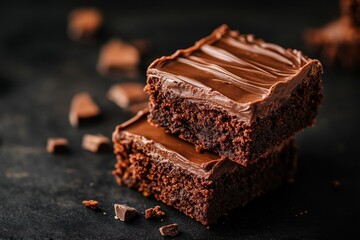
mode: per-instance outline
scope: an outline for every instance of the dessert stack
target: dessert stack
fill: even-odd
[[[155,60],[148,68],[145,91],[150,94],[149,107],[139,112],[135,117],[116,127],[113,137],[114,147],[117,160],[113,173],[119,185],[135,188],[146,196],[151,196],[175,208],[205,225],[216,223],[218,219],[233,209],[244,205],[255,198],[278,187],[285,182],[293,180],[295,172],[297,159],[295,143],[293,138],[296,133],[314,124],[317,111],[322,100],[321,63],[305,56],[300,51],[283,48],[256,38],[252,35],[244,35],[229,29],[227,25],[222,25],[190,48],[176,51],[173,55]]]

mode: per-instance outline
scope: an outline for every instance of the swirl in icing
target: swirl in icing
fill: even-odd
[[[245,119],[252,119],[253,105],[267,98],[273,94],[277,85],[288,84],[287,89],[281,94],[289,94],[297,84],[301,82],[302,77],[309,72],[314,64],[321,72],[321,66],[318,61],[307,58],[299,50],[285,49],[275,44],[267,43],[260,39],[256,39],[253,35],[242,35],[235,31],[229,29],[227,25],[222,25],[209,36],[199,41],[192,47],[183,50],[179,50],[174,54],[168,57],[163,57],[156,60],[150,65],[147,74],[149,78],[156,77],[162,79],[162,89],[177,92],[183,97],[196,101],[206,101],[219,107],[224,108]]]

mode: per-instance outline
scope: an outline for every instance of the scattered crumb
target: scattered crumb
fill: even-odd
[[[98,209],[98,201],[94,200],[85,200],[81,203],[84,205],[89,208],[94,209]]]
[[[156,206],[153,208],[149,208],[145,210],[145,217],[146,219],[155,218],[157,216],[164,216],[166,215],[164,211],[162,211],[160,206]]]

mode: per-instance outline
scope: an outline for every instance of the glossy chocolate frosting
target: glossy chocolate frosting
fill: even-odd
[[[256,39],[253,35],[242,35],[235,31],[230,30],[227,25],[222,25],[209,36],[200,40],[192,47],[183,50],[179,50],[171,56],[159,58],[150,65],[147,72],[148,78],[160,78],[162,82],[161,87],[164,92],[169,91],[174,92],[192,101],[208,104],[223,109],[249,123],[254,119],[266,115],[268,105],[263,102],[271,103],[272,107],[280,106],[282,101],[288,98],[291,92],[306,76],[322,72],[320,61],[309,59],[298,50],[286,49],[274,44],[267,43],[260,39]],[[145,89],[149,92],[149,85]]]
[[[148,114],[148,110],[139,111],[136,116],[117,127],[113,135],[114,142],[118,142],[122,139],[130,140],[134,141],[142,147],[140,148],[147,149],[143,153],[159,161],[168,161],[199,176],[208,179],[213,179],[218,177],[225,173],[229,173],[236,170],[238,168],[245,168],[237,163],[231,161],[227,159],[221,158],[217,155],[209,152],[197,152],[194,147],[194,146],[178,138],[171,134],[166,133],[164,129],[152,126],[147,121],[146,115]],[[275,147],[269,153],[270,158],[273,153],[278,153],[288,144],[288,140],[283,145]]]

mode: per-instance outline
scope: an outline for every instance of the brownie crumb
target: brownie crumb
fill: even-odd
[[[83,136],[82,145],[82,146],[84,149],[94,153],[102,152],[106,152],[110,150],[111,150],[111,146],[109,138],[99,134],[98,135],[86,134]]]
[[[156,215],[154,210],[152,209],[154,208],[149,208],[151,209],[146,209],[145,212],[145,218],[147,219],[154,218]]]
[[[52,153],[60,153],[67,152],[69,149],[69,143],[67,139],[58,137],[59,138],[49,138],[47,141],[47,152]]]
[[[114,204],[115,215],[115,219],[118,219],[125,222],[132,219],[138,215],[138,211],[134,208],[123,204]]]
[[[157,216],[161,217],[166,215],[164,211],[162,211],[160,206],[156,206],[153,208],[149,208],[145,210],[145,217],[146,219],[155,218]]]
[[[69,117],[70,124],[74,127],[77,127],[87,121],[96,119],[100,114],[100,110],[89,94],[85,92],[82,92],[75,95],[72,100],[70,108]]]
[[[82,201],[82,204],[89,208],[93,209],[95,209],[93,210],[98,209],[99,205],[98,207],[98,201],[94,200],[86,200]]]
[[[178,235],[179,231],[178,225],[175,223],[176,224],[171,224],[164,226],[160,227],[159,230],[162,236],[174,236]]]
[[[339,190],[341,186],[341,184],[339,180],[334,180],[331,182],[331,186],[333,190]]]
[[[95,8],[78,8],[70,12],[68,19],[68,34],[71,39],[75,41],[89,43],[93,42],[94,38],[101,26],[103,21],[103,17],[101,12]]]

